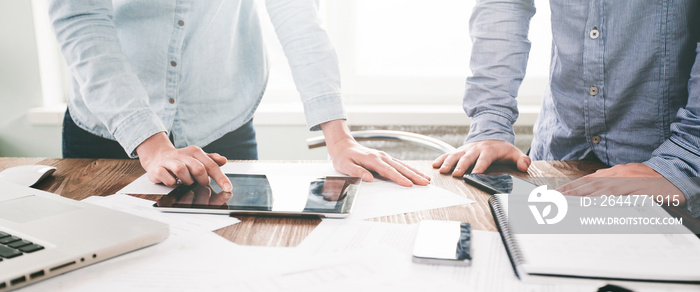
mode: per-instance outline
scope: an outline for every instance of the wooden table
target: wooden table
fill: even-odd
[[[96,159],[55,159],[33,158],[0,158],[0,171],[12,166],[31,164],[54,165],[57,169],[53,176],[34,187],[69,198],[80,200],[93,195],[105,196],[115,193],[145,173],[137,160]],[[462,221],[471,223],[474,229],[496,231],[496,227],[487,202],[489,195],[473,187],[466,185],[461,179],[441,174],[431,167],[431,161],[409,161],[408,163],[432,177],[434,185],[476,201],[476,204],[470,204],[370,219],[372,221],[399,223],[415,223],[425,219]],[[296,246],[320,223],[321,219],[263,217],[251,216],[236,216],[241,222],[214,232],[236,243],[246,245],[273,246]],[[526,174],[511,167],[497,166],[490,168],[488,172],[506,172],[519,176],[548,177],[576,177],[591,173],[605,165],[599,163],[584,161],[534,161]],[[698,222],[684,215],[684,222],[700,226]],[[328,161],[283,161],[289,163],[301,162],[324,163]],[[134,196],[155,200],[160,196]],[[671,210],[673,214],[679,210]]]

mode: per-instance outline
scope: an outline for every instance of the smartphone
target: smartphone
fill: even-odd
[[[474,186],[490,194],[511,194],[515,190],[521,193],[526,193],[528,194],[538,186],[525,180],[506,173],[493,173],[491,174],[466,174],[462,177],[466,183]]]
[[[471,227],[469,223],[453,221],[424,220],[418,223],[418,231],[414,242],[413,257],[413,262],[423,264],[437,264],[467,266],[471,264]]]

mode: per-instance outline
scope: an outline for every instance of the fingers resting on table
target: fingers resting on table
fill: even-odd
[[[526,172],[531,163],[531,159],[521,151],[513,145],[507,142],[494,140],[485,140],[466,144],[458,148],[453,152],[444,154],[435,159],[432,165],[435,168],[439,168],[439,172],[445,174],[452,173],[453,176],[458,177],[463,176],[470,168],[472,173],[483,173],[492,163],[506,163],[515,164],[520,171]]]
[[[358,144],[353,142],[343,146],[337,146],[333,153],[332,158],[335,169],[342,173],[352,176],[359,177],[368,182],[374,180],[374,175],[370,172],[372,171],[403,186],[426,185],[430,184],[430,177],[424,174],[415,168],[399,160],[392,157],[384,152],[372,149]]]

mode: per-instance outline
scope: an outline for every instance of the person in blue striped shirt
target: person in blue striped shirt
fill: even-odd
[[[530,44],[527,38],[530,20],[535,12],[534,0],[478,0],[470,20],[470,32],[473,42],[470,67],[474,74],[467,79],[463,107],[472,120],[465,145],[436,159],[432,165],[442,172],[460,176],[470,169],[472,173],[484,172],[493,162],[513,163],[521,171],[527,170],[532,160],[596,160],[611,166],[560,188],[568,195],[589,195],[606,190],[617,195],[636,194],[663,194],[665,202],[677,201],[694,217],[700,217],[700,72],[700,2],[692,0],[670,1],[625,1],[551,0],[552,47],[549,82],[543,97],[541,112],[534,128],[534,136],[528,156],[514,146],[513,124],[518,116],[516,97],[521,82],[525,74]],[[619,180],[594,180],[601,177],[658,178],[623,182]]]

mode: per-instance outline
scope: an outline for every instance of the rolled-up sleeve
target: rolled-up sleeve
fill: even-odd
[[[113,21],[113,8],[110,0],[50,0],[49,16],[60,47],[72,75],[79,85],[81,96],[89,109],[117,140],[129,155],[135,157],[134,150],[143,141],[155,133],[167,130],[162,122],[150,107],[147,92],[132,69],[125,54],[121,50],[120,42]]]
[[[463,101],[463,107],[468,116],[472,118],[470,130],[465,143],[487,140],[500,140],[514,143],[513,123],[518,119],[518,113],[516,97],[521,83],[525,75],[530,45],[527,37],[530,20],[536,11],[532,0],[478,0],[470,19],[470,32],[472,43],[472,50],[470,64],[472,75],[466,79],[466,89]]]
[[[687,213],[696,218],[700,218],[700,42],[695,50],[697,55],[692,69],[688,86],[689,95],[687,105],[677,112],[677,121],[671,125],[672,136],[653,152],[653,157],[644,163],[665,177],[685,194]]]
[[[303,102],[308,127],[312,130],[320,130],[320,124],[328,121],[346,118],[340,91],[340,76],[337,56],[326,31],[322,28],[315,0],[266,0],[266,6],[277,35],[281,43],[290,65],[295,84]]]

